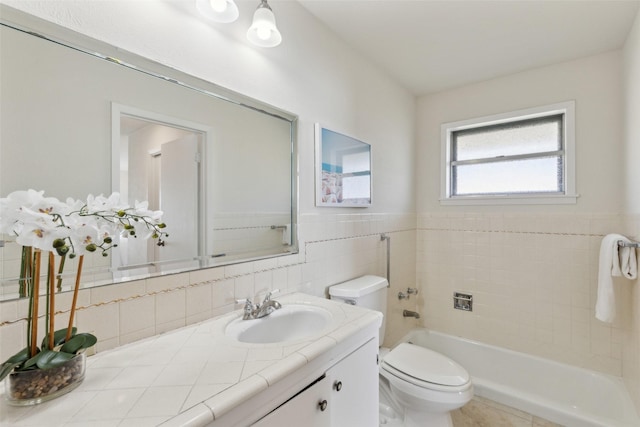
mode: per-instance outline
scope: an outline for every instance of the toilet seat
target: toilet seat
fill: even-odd
[[[468,389],[470,385],[470,377],[466,370],[455,362],[443,355],[423,347],[406,343],[402,343],[387,354],[382,360],[381,369],[396,377],[419,387],[443,391],[454,392]]]

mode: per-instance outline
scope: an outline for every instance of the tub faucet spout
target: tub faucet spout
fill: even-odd
[[[420,317],[420,314],[414,311],[407,310],[403,310],[403,317],[413,317],[417,319],[421,318]]]

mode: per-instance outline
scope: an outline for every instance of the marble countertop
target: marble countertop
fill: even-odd
[[[251,344],[238,342],[224,335],[225,326],[242,315],[238,311],[104,352],[88,358],[85,380],[78,388],[59,398],[31,407],[14,407],[7,404],[4,395],[0,396],[0,425],[23,426],[155,426],[164,423],[168,426],[181,425],[206,425],[310,362],[360,330],[382,320],[382,314],[373,311],[304,294],[297,293],[277,298],[283,304],[309,304],[321,307],[331,312],[332,318],[330,325],[311,338],[280,344]]]

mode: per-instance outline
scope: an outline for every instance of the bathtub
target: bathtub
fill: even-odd
[[[640,427],[640,420],[623,382],[620,378],[481,343],[425,329],[417,329],[410,332],[403,340],[431,349],[447,356],[464,367],[471,375],[476,396],[480,396],[529,413],[568,427]]]

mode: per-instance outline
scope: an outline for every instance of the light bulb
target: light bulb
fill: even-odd
[[[257,9],[254,14],[252,25],[247,32],[247,37],[252,44],[263,47],[273,47],[278,45],[282,42],[282,37],[276,26],[275,17],[266,0],[262,0],[261,4]]]
[[[198,11],[204,16],[216,22],[225,23],[229,23],[235,21],[239,15],[239,11],[234,1],[235,0],[195,0]]]
[[[225,0],[210,0],[210,3],[211,7],[215,12],[220,13],[224,12],[227,8],[227,1]]]
[[[271,29],[265,26],[261,26],[256,29],[256,36],[262,40],[267,40],[270,38],[271,34]]]

